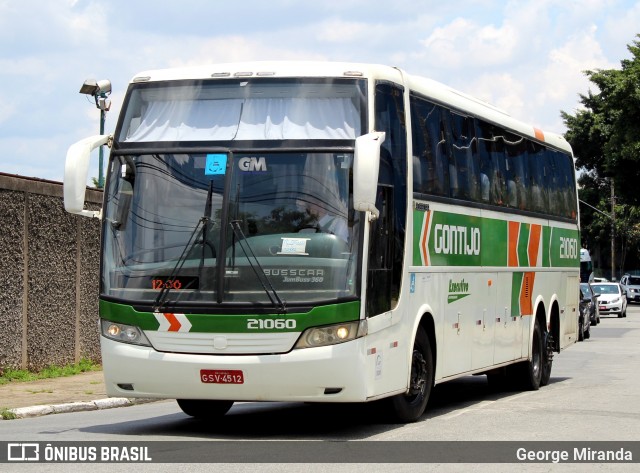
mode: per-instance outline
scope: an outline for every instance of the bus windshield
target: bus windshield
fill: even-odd
[[[301,303],[349,298],[356,294],[355,279],[359,239],[357,213],[350,210],[350,171],[354,154],[342,152],[298,152],[242,153],[229,152],[119,155],[112,158],[106,198],[104,232],[105,253],[102,268],[102,295],[147,304],[158,304],[161,290],[169,305],[176,302],[199,305],[222,302],[273,304],[273,292],[286,303]]]

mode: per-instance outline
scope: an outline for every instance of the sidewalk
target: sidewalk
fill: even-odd
[[[6,409],[11,411],[17,418],[32,417],[56,413],[103,409],[108,408],[125,406],[143,402],[149,402],[150,400],[119,398],[107,398],[102,371],[91,371],[72,376],[54,378],[24,382],[13,382],[0,386],[0,412]],[[0,413],[0,422],[2,422],[2,417]]]

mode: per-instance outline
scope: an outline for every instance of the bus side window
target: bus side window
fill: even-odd
[[[507,159],[508,181],[509,203],[511,207],[523,210],[529,209],[528,172],[526,144],[524,138],[505,131],[504,138]]]
[[[505,165],[503,141],[499,129],[492,125],[476,119],[476,132],[478,143],[478,153],[480,164],[480,170],[482,194],[482,201],[500,206],[507,205],[507,185],[505,181]]]
[[[577,207],[575,181],[575,172],[572,157],[563,153],[555,152],[558,160],[561,179],[560,187],[563,198],[562,198],[565,208],[565,213],[563,216],[568,218],[575,219],[577,218]]]
[[[466,200],[477,201],[480,197],[478,178],[479,173],[476,168],[477,156],[474,127],[472,118],[452,112],[450,114],[450,126],[452,141],[452,161],[451,163],[452,175],[455,169],[455,179],[451,179],[452,187],[455,191],[451,196]]]
[[[546,148],[545,155],[545,169],[549,176],[549,212],[555,216],[564,216],[566,213],[563,193],[562,191],[561,178],[559,168],[559,164],[556,160],[561,156],[554,151]]]
[[[528,142],[528,149],[527,156],[529,167],[529,176],[531,199],[531,206],[530,210],[541,212],[547,212],[548,202],[548,196],[546,190],[548,186],[545,173],[545,148],[539,144],[534,142]]]
[[[442,196],[448,196],[448,160],[446,152],[446,140],[444,134],[444,125],[441,121],[441,112],[440,107],[425,100],[412,96],[411,103],[413,138],[414,168],[414,192]]]

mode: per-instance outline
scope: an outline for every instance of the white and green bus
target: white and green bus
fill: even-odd
[[[553,355],[576,341],[579,276],[579,234],[575,177],[571,148],[563,138],[522,123],[495,108],[435,82],[387,66],[320,62],[257,62],[143,72],[132,79],[113,135],[86,138],[69,149],[65,171],[65,206],[70,212],[102,218],[100,301],[101,352],[107,391],[110,396],[177,399],[183,412],[200,418],[225,414],[235,401],[379,402],[403,422],[420,419],[434,385],[466,375],[486,374],[490,382],[509,383],[534,390],[549,382]],[[90,151],[106,143],[110,146],[103,210],[96,212],[83,209]]]

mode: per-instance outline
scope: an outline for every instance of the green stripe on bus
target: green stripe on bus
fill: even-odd
[[[414,266],[482,266],[507,267],[509,254],[508,233],[509,220],[505,220],[472,216],[447,212],[413,210],[413,250],[412,261]],[[538,226],[539,241],[532,242],[532,255],[541,255],[538,261],[529,261],[530,240],[532,224],[522,222],[519,226],[519,232],[516,250],[519,267],[536,267],[539,261],[542,267],[579,267],[579,231],[575,229],[565,229],[543,225]]]
[[[530,232],[530,224],[520,224],[520,231],[518,239],[518,244],[517,249],[519,265],[522,266],[530,266],[532,262],[529,262],[528,251],[529,240]]]
[[[326,325],[350,321],[358,320],[360,312],[360,301],[351,302],[315,307],[309,313],[271,314],[244,314],[240,315],[220,314],[186,314],[187,318],[192,325],[190,332],[215,333],[254,333],[258,330],[247,328],[249,319],[255,320],[278,319],[287,320],[292,319],[296,320],[295,328],[260,329],[260,333],[277,332],[299,332],[309,327]],[[157,331],[160,325],[153,312],[139,312],[127,305],[100,300],[99,306],[101,318],[115,322],[137,326],[144,330]],[[182,312],[176,309],[176,313]]]
[[[511,315],[512,317],[520,315],[520,295],[524,273],[522,272],[514,272],[512,276],[511,306]]]

